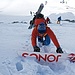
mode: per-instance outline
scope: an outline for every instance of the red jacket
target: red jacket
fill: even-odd
[[[56,37],[52,30],[48,27],[46,27],[47,29],[45,33],[44,32],[44,36],[45,34],[49,34],[48,35],[51,39],[56,47],[58,48],[60,46]],[[40,36],[38,31],[37,28],[38,27],[35,27],[32,32],[31,40],[32,46],[37,46],[37,36]]]

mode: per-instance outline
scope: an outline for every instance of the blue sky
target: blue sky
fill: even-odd
[[[49,8],[53,6],[55,8],[55,6],[61,5],[59,3],[60,3],[60,1],[62,1],[62,0],[0,0],[0,14],[7,14],[8,15],[9,14],[9,15],[29,15],[29,13],[30,11],[36,12],[40,4],[40,3],[44,3],[45,4],[45,1],[47,1],[47,5],[46,5],[44,10],[43,13],[47,13],[52,11],[49,11],[50,9]],[[75,6],[75,0],[65,0],[65,3],[67,1],[69,6],[69,5],[73,7]],[[60,7],[60,6],[59,6]],[[52,9],[51,10],[52,10]],[[46,15],[47,15],[47,14]]]

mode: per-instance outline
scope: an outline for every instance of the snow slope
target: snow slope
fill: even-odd
[[[29,16],[19,16],[21,17],[15,16],[8,16],[0,15],[0,75],[75,75],[75,64],[73,63],[68,62],[70,61],[65,61],[61,63],[51,63],[47,66],[38,64],[38,63],[33,60],[24,60],[19,56],[17,54],[18,51],[21,50],[29,51],[33,51],[33,49],[31,45],[31,31],[33,31],[28,29],[29,24],[29,20],[30,20],[33,18]],[[74,48],[75,46],[75,23],[71,23],[62,21],[62,25],[56,24],[56,19],[52,19],[53,24],[48,24],[49,27],[53,30],[57,37],[63,50],[66,50],[66,52],[75,52]],[[11,23],[15,21],[18,21],[18,23]],[[75,16],[70,15],[69,17],[73,17],[72,18]],[[67,13],[68,16],[71,13]],[[49,16],[51,19],[52,15]],[[56,18],[56,16],[54,16],[52,17]],[[27,24],[25,23],[22,22],[27,22]],[[63,19],[65,19],[64,17]]]

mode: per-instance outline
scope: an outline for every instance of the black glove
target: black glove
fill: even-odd
[[[40,52],[40,48],[37,46],[32,47],[34,48],[34,52]]]
[[[62,49],[61,48],[60,46],[59,48],[57,48],[56,52],[59,53],[63,53]]]

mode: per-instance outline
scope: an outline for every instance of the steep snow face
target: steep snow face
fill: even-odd
[[[61,63],[51,63],[47,66],[38,64],[35,60],[31,60],[27,59],[26,60],[19,56],[18,56],[17,52],[20,50],[30,51],[34,51],[33,50],[31,43],[31,36],[32,28],[30,31],[28,28],[29,24],[29,20],[33,19],[31,18],[33,17],[19,17],[5,16],[1,16],[0,21],[0,75],[60,75],[58,74],[63,75],[75,75],[75,68],[74,70],[75,64],[73,63],[68,62],[70,61],[64,61]],[[60,25],[58,24],[56,24],[56,20],[55,20],[53,20],[52,24],[48,24],[48,25],[54,32],[63,50],[64,50],[69,53],[70,52],[75,52],[74,48],[75,46],[75,23],[71,23],[62,21]],[[18,23],[11,23],[15,21],[18,21]],[[57,17],[55,16],[53,16],[54,19]],[[27,22],[27,24],[25,23],[22,22]],[[69,13],[66,14],[69,15]],[[73,16],[68,16],[71,17]]]

